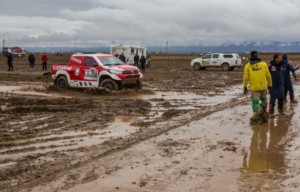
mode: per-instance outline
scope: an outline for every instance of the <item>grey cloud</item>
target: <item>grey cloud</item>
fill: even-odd
[[[35,0],[20,1],[13,0],[4,2],[0,9],[0,24],[5,27],[0,29],[0,33],[9,32],[7,36],[8,40],[34,44],[49,44],[54,42],[63,46],[74,41],[75,36],[79,35],[78,42],[79,46],[110,44],[113,40],[123,42],[133,42],[150,45],[159,45],[168,40],[171,45],[204,45],[241,44],[248,42],[270,42],[275,41],[288,43],[298,41],[300,24],[298,20],[300,13],[300,1],[294,0],[212,0],[208,1],[204,0],[110,0],[45,0],[41,1]]]

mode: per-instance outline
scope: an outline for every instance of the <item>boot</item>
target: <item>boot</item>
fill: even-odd
[[[262,120],[260,116],[261,115],[255,114],[250,118],[250,124],[254,125],[257,124],[262,124]]]
[[[284,99],[278,99],[278,110],[279,114],[284,114]]]
[[[262,111],[259,115],[262,122],[263,123],[267,123],[269,118],[269,113],[265,111]]]

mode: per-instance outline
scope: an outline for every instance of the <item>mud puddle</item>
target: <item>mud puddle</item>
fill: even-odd
[[[182,101],[185,101],[188,105],[189,103],[189,109],[193,107],[196,108],[200,106],[208,106],[215,105],[226,102],[242,94],[241,93],[240,85],[237,86],[232,86],[226,89],[226,91],[220,93],[218,92],[206,92],[202,94],[190,92],[156,92],[154,95],[148,96],[144,99],[147,99],[151,101],[162,100],[169,101],[171,105],[177,106],[182,104]],[[184,106],[180,106],[183,107],[184,109]]]

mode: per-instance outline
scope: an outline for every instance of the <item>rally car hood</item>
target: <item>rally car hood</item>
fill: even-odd
[[[126,71],[138,70],[138,68],[134,66],[128,65],[111,65],[113,66],[108,66],[108,69],[118,69]]]

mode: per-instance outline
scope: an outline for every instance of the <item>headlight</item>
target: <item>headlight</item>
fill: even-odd
[[[109,72],[113,74],[122,74],[123,70],[117,69],[108,69]]]

